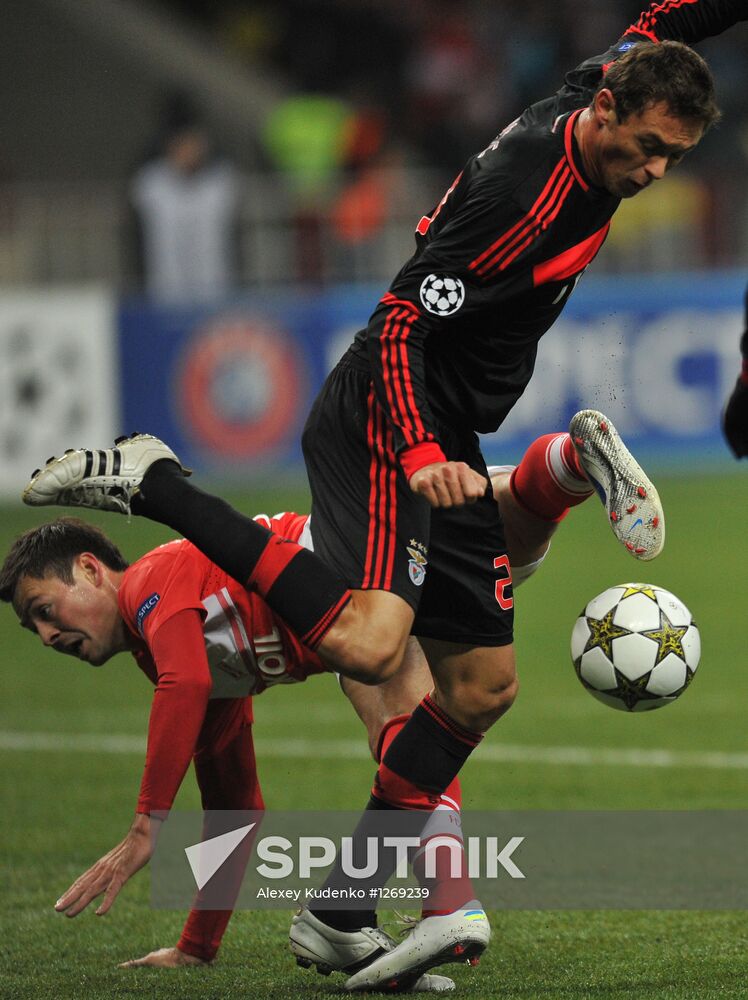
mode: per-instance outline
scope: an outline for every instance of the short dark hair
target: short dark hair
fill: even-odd
[[[697,121],[703,124],[705,131],[720,119],[721,113],[716,103],[714,80],[706,61],[687,45],[674,41],[665,41],[658,44],[636,44],[619,59],[610,65],[597,90],[608,88],[615,98],[617,117],[623,122],[632,114],[638,114],[655,104],[665,101],[673,117]]]
[[[129,565],[115,544],[98,528],[73,517],[61,517],[55,520],[31,529],[16,538],[0,570],[0,600],[9,603],[13,601],[14,593],[20,579],[25,576],[41,579],[48,575],[57,576],[69,585],[73,582],[72,565],[75,557],[84,552],[89,552],[96,556],[104,565],[113,570],[125,570]]]

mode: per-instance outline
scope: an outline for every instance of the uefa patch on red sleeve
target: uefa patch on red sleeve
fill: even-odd
[[[142,637],[143,634],[144,624],[146,618],[153,610],[161,599],[159,594],[155,592],[146,598],[139,608],[136,615],[136,623],[138,631]]]

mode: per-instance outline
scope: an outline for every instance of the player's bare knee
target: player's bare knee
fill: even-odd
[[[402,664],[413,618],[413,612],[405,602],[390,593],[377,591],[358,591],[328,634],[320,648],[324,661],[343,675],[368,685],[378,685],[392,679]]]
[[[349,608],[330,631],[319,648],[319,652],[327,666],[343,675],[366,685],[378,685],[390,680],[397,672],[403,660],[410,627],[399,629],[380,619],[368,620],[358,609]]]
[[[499,686],[475,692],[467,712],[471,718],[470,728],[477,732],[485,732],[510,709],[515,700],[518,690],[518,682],[516,676],[512,680]]]
[[[508,682],[499,687],[488,692],[482,706],[481,724],[477,731],[485,732],[502,716],[511,708],[518,694],[519,685],[516,673]]]
[[[477,681],[467,681],[452,688],[443,700],[444,709],[459,723],[471,731],[481,733],[486,732],[500,717],[506,713],[515,701],[518,691],[518,681],[516,673],[507,671],[494,679],[489,684]]]
[[[346,665],[347,675],[365,685],[380,685],[391,679],[397,671],[397,661],[375,656],[365,656],[361,658],[346,658]]]
[[[346,644],[341,651],[338,669],[342,674],[367,685],[378,685],[390,680],[397,672],[402,662],[404,651],[404,641],[394,641],[392,637],[385,638],[363,632],[355,639]]]

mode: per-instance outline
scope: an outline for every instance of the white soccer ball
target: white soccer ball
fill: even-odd
[[[629,583],[609,588],[588,603],[576,621],[571,638],[571,655],[577,675],[584,686],[595,697],[611,707],[626,711],[646,711],[661,707],[674,701],[689,685],[699,663],[701,649],[700,634],[688,608],[670,592],[653,584]]]

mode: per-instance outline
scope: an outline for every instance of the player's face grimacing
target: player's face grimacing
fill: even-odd
[[[614,99],[610,92],[603,90],[597,95],[593,108],[598,129],[592,151],[592,173],[594,182],[618,198],[633,197],[656,180],[662,179],[667,171],[681,160],[683,156],[697,145],[705,130],[700,122],[673,116],[665,102],[655,103],[639,113],[631,113],[624,121],[620,121],[616,112]]]
[[[44,645],[52,647],[55,651],[74,656],[94,666],[100,666],[113,655],[127,647],[125,631],[119,611],[116,592],[95,557],[85,553],[75,559],[72,567],[73,583],[68,583],[52,573],[42,578],[24,576],[20,578],[15,591],[13,604],[22,626],[38,634]]]

